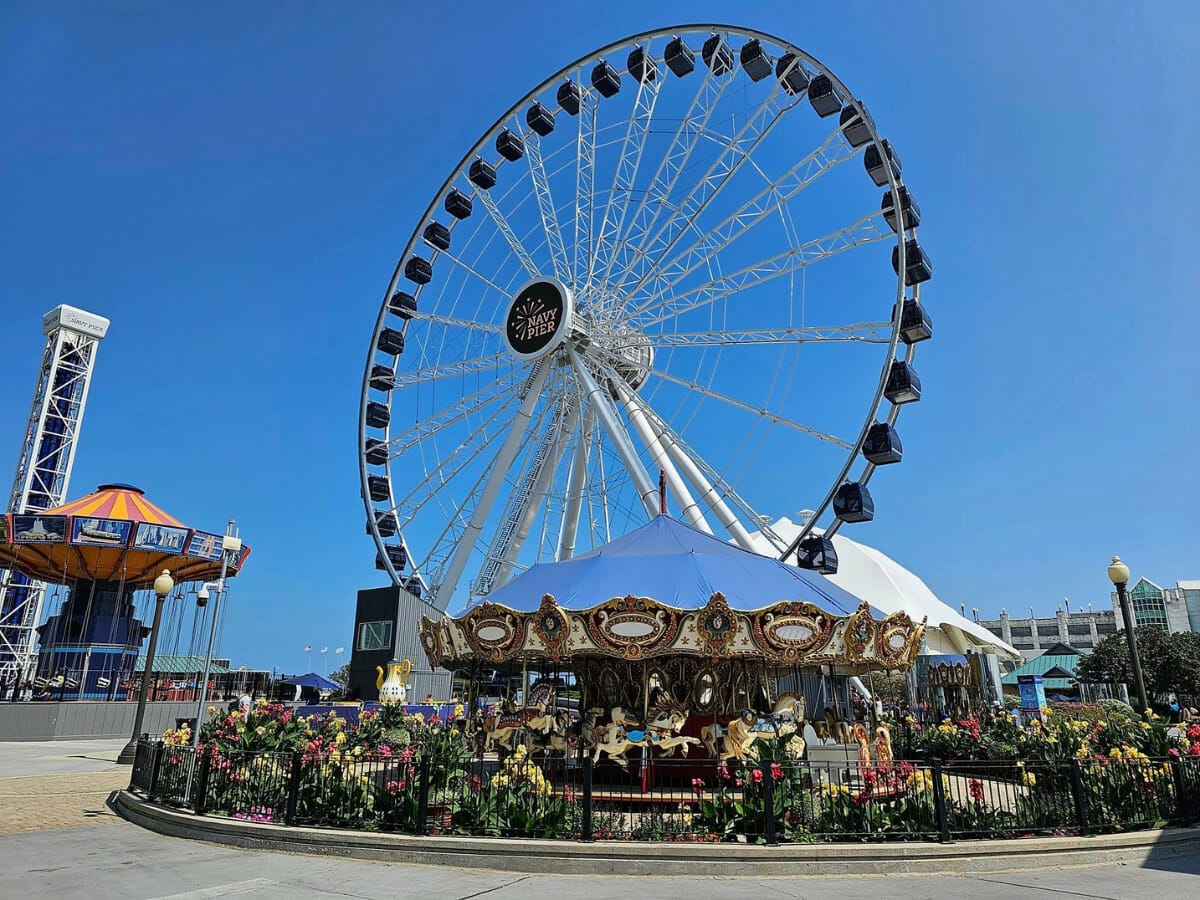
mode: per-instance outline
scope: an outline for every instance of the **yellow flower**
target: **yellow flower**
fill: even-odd
[[[206,712],[210,715],[216,714],[218,712],[217,707],[209,705]]]
[[[1140,724],[1142,731],[1149,731],[1151,727],[1149,721],[1142,721]]]
[[[265,699],[260,698],[256,702],[256,707],[260,709],[266,708],[270,703]]]
[[[1036,785],[1037,781],[1036,775],[1030,772],[1024,771],[1022,773],[1022,779],[1024,786],[1031,787]]]
[[[346,736],[344,732],[339,732],[335,739],[335,743],[340,746],[346,744]]]
[[[363,751],[361,746],[356,746],[352,752],[355,757],[361,756]]]

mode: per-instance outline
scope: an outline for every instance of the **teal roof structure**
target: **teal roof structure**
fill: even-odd
[[[1045,690],[1062,690],[1073,689],[1076,685],[1074,675],[1076,667],[1082,656],[1082,652],[1068,644],[1059,643],[1049,648],[1048,652],[1025,663],[1001,678],[1002,685],[1018,686],[1018,677],[1022,675],[1042,675]]]
[[[204,671],[204,657],[189,655],[170,655],[156,654],[153,667],[154,672],[165,674],[198,674]],[[210,674],[224,674],[230,672],[229,668],[214,661],[210,667]],[[140,673],[145,670],[145,655],[139,655],[135,665],[135,672]]]

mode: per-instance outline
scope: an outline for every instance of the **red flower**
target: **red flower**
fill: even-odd
[[[1177,758],[1181,755],[1178,749],[1173,747],[1168,749],[1168,755]]]
[[[782,767],[779,763],[773,762],[771,764],[771,779],[777,781],[783,779],[783,771]]]
[[[1194,741],[1200,741],[1200,724],[1195,724],[1188,727],[1186,734],[1189,740]]]
[[[752,780],[757,784],[761,783],[763,780],[763,774],[762,769],[756,768],[751,771]]]
[[[699,778],[692,778],[692,791],[697,794],[702,794],[705,787],[703,779]]]
[[[968,784],[969,794],[972,800],[979,802],[983,800],[984,794],[984,790],[982,781],[977,779],[971,779]]]
[[[727,763],[722,760],[718,769],[718,776],[724,780],[729,780],[731,776]]]

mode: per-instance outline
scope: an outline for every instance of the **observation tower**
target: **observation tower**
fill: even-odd
[[[43,327],[46,343],[7,509],[17,513],[37,513],[60,505],[65,501],[99,343],[107,334],[109,319],[63,304],[43,316]],[[17,571],[0,569],[0,679],[7,683],[27,680],[35,657],[36,627],[40,618],[45,590],[44,585]]]

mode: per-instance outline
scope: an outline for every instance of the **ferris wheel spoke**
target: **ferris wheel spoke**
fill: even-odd
[[[748,532],[729,507],[724,496],[715,485],[721,485],[727,494],[733,492],[718,478],[711,479],[701,470],[705,465],[702,458],[687,447],[680,437],[640,396],[633,395],[628,402],[640,409],[672,461],[697,492],[699,500],[708,506],[722,526],[738,545],[746,549],[753,549],[753,542]]]
[[[789,327],[774,329],[726,330],[682,332],[661,332],[644,335],[654,349],[698,348],[703,349],[717,347],[737,346],[851,342],[886,344],[890,342],[891,322],[882,321],[839,326],[823,326]],[[635,348],[639,342],[632,342],[626,345],[614,344],[611,349]]]
[[[766,99],[750,116],[743,126],[723,146],[718,156],[674,210],[635,254],[630,266],[625,270],[614,292],[622,296],[635,295],[649,279],[659,264],[681,239],[688,229],[720,194],[765,138],[783,119],[784,114],[801,99],[791,98],[777,83]],[[634,279],[633,286],[628,289],[624,286]]]
[[[453,596],[489,514],[524,438],[527,436],[535,407],[552,365],[547,357],[535,363],[535,371],[528,384],[526,393],[507,434],[492,463],[483,490],[445,571],[445,576],[430,590],[444,609]]]
[[[707,69],[705,75],[655,171],[648,186],[641,196],[627,232],[619,234],[611,259],[607,263],[604,279],[600,284],[606,289],[612,282],[612,272],[615,267],[620,274],[632,266],[637,251],[642,248],[657,224],[689,162],[726,90],[733,82],[732,72],[722,76],[715,75]]]
[[[648,514],[652,518],[659,512],[655,497],[657,493],[628,436],[607,394],[602,390],[574,347],[568,347],[568,354],[574,368],[586,401],[595,411],[598,419],[607,433],[634,485]]]
[[[480,272],[474,267],[463,260],[459,257],[447,251],[441,251],[440,256],[450,261],[455,265],[476,279],[489,287],[503,297],[507,297],[509,293],[506,289],[497,284],[488,277]]]
[[[655,317],[635,323],[641,328],[707,305],[782,276],[790,274],[859,246],[896,238],[888,227],[879,228],[880,212],[874,212],[835,232],[807,242],[708,282],[645,304],[629,313],[631,318],[648,313]]]
[[[840,126],[825,138],[822,144],[785,173],[729,215],[719,224],[668,260],[655,267],[656,290],[667,291],[724,249],[742,237],[839,164],[856,157],[861,150],[849,146]]]
[[[512,404],[511,396],[486,419],[454,450],[438,459],[437,463],[393,508],[397,521],[398,528],[402,530],[415,519],[427,502],[477,459],[494,439],[501,428],[497,421]]]
[[[656,61],[656,78],[640,80],[632,111],[622,144],[604,209],[595,250],[589,257],[586,288],[593,285],[598,266],[603,265],[605,281],[611,267],[616,245],[616,237],[621,232],[629,207],[642,157],[653,120],[653,115],[659,93],[665,79],[658,76]]]
[[[400,434],[390,437],[387,442],[389,458],[395,460],[412,447],[454,425],[505,396],[517,380],[515,373],[509,373],[418,422]]]
[[[500,335],[503,330],[500,326],[475,320],[458,318],[418,311],[413,313],[413,320],[452,327],[478,331],[489,334]]]
[[[805,425],[733,397],[724,394],[691,380],[652,367],[647,374],[688,389],[718,402],[743,410],[775,424],[782,425],[846,450],[853,450],[853,445],[842,439]],[[607,353],[610,359],[616,361],[616,357]]]
[[[595,200],[595,172],[597,100],[591,92],[583,92],[578,115],[578,126],[576,161],[576,189],[574,201],[574,241],[570,284],[577,292],[585,279],[582,275],[588,267],[592,249],[593,211]]]
[[[529,252],[517,236],[511,225],[487,190],[479,190],[477,195],[493,223],[517,258],[523,268],[530,277],[536,277],[541,274],[540,269],[533,260]]]
[[[529,131],[526,136],[526,159],[550,253],[554,276],[564,283],[570,283],[570,266],[565,249],[562,235],[541,151],[540,138],[535,132]]]
[[[439,365],[425,367],[395,375],[392,384],[394,390],[460,375],[468,375],[494,368],[498,368],[506,363],[512,364],[514,360],[511,353],[505,351],[487,356],[455,361]]]
[[[517,488],[510,497],[500,527],[496,532],[473,591],[475,595],[487,595],[497,581],[502,584],[506,581],[528,537],[538,510],[540,498],[546,495],[547,487],[559,465],[565,445],[578,417],[579,405],[574,393],[561,396],[538,443],[532,459],[518,481]]]

